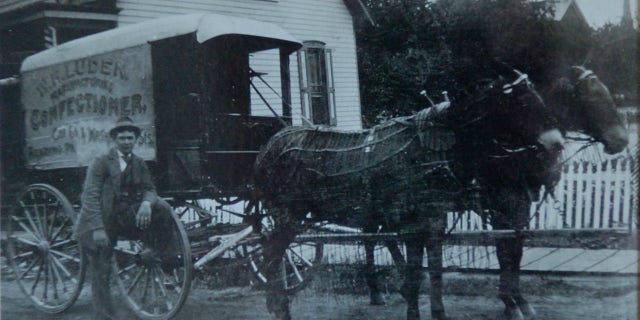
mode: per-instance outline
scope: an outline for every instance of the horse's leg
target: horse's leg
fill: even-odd
[[[442,250],[443,234],[438,231],[438,234],[430,236],[426,243],[428,263],[430,286],[430,298],[432,319],[443,320],[448,318],[446,315],[442,297],[443,275],[442,277],[443,267]]]
[[[379,288],[376,270],[375,265],[375,260],[374,251],[376,243],[375,241],[368,240],[364,241],[365,256],[366,262],[364,272],[367,284],[369,288],[370,294],[370,305],[384,305],[385,301]]]
[[[281,277],[281,265],[284,254],[296,235],[295,228],[292,228],[274,214],[274,229],[268,238],[263,243],[263,253],[265,269],[265,275],[267,279],[266,292],[267,296],[266,301],[268,311],[274,314],[275,318],[279,320],[291,320],[289,305],[289,297],[284,289]]]
[[[533,319],[537,316],[535,310],[528,302],[523,296],[520,291],[520,266],[522,259],[523,253],[524,239],[522,236],[518,235],[513,243],[513,247],[512,252],[514,257],[512,262],[513,264],[511,268],[512,276],[511,283],[512,281],[512,296],[523,315],[525,319]]]
[[[515,241],[510,241],[511,248],[506,251],[511,253],[512,257],[509,261],[512,265],[508,268],[511,273],[511,295],[523,315],[525,319],[534,319],[536,315],[535,309],[529,304],[520,292],[520,267],[523,255],[524,238],[519,232],[516,236]],[[518,222],[517,220],[516,230],[522,230],[527,228],[529,217],[529,204],[526,200],[521,202],[516,208]]]
[[[514,238],[496,239],[496,252],[500,267],[499,296],[505,305],[505,318],[511,320],[522,320],[524,317],[515,298],[517,291],[518,280],[519,276],[518,271],[521,258],[522,246],[519,242],[520,237]]]
[[[511,259],[507,259],[506,263],[512,264],[506,268],[510,273],[510,278],[508,278],[510,289],[510,293],[518,308],[525,319],[533,319],[537,316],[534,308],[529,304],[520,292],[520,267],[523,255],[524,237],[519,232],[515,238],[508,242],[506,250],[511,255]],[[516,196],[509,211],[515,214],[511,224],[516,231],[527,229],[529,222],[529,218],[530,202],[529,198],[523,195]]]
[[[392,258],[394,263],[399,270],[402,270],[405,264],[405,259],[401,251],[397,242],[395,241],[385,241],[385,245],[388,249]]]
[[[419,303],[419,290],[423,277],[422,266],[424,242],[422,236],[416,236],[405,241],[407,253],[407,262],[405,266],[405,280],[400,290],[400,292],[406,301],[407,303],[407,320],[420,320]]]

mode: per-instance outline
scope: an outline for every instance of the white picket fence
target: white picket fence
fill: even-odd
[[[533,202],[530,209],[530,230],[552,230],[599,229],[603,230],[622,229],[631,231],[638,229],[638,148],[637,144],[623,156],[613,157],[597,162],[582,158],[578,158],[563,165],[561,178],[553,193],[554,197],[546,197],[542,203]],[[496,269],[498,265],[494,246],[446,244],[443,249],[444,266],[448,268],[477,269]],[[364,250],[361,244],[325,244],[324,261],[329,264],[363,264],[365,260]],[[472,211],[450,212],[447,217],[448,230],[455,232],[492,230],[491,224],[483,223],[481,216]],[[380,244],[375,249],[375,265],[386,266],[393,265],[393,260],[384,246]],[[553,265],[536,265],[534,261],[522,267],[543,270],[555,270]],[[525,258],[539,254],[535,248],[525,248]],[[567,255],[577,250],[584,253],[586,249],[568,249]],[[547,248],[552,250],[544,253],[539,259],[559,249]],[[602,259],[595,262],[594,265],[606,265]],[[635,268],[624,265],[622,269],[628,269],[634,272]],[[539,197],[543,196],[545,191],[541,189]],[[422,265],[427,266],[426,256]]]
[[[572,229],[637,229],[638,219],[637,215],[638,209],[637,174],[633,174],[638,165],[637,160],[633,157],[620,157],[605,160],[600,163],[594,163],[582,160],[569,162],[563,165],[561,178],[554,191],[553,196],[547,196],[542,203],[534,202],[530,210],[530,223],[529,228],[533,230]],[[466,211],[460,213],[454,212],[448,213],[448,227],[454,231],[469,231],[492,230],[491,226],[483,224],[482,218],[473,211]],[[544,187],[539,196],[542,199],[545,192]]]

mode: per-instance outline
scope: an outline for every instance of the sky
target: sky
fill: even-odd
[[[615,24],[619,23],[622,17],[624,0],[576,0],[586,19],[590,26],[596,29],[601,27],[608,22]],[[636,24],[637,26],[637,0],[630,0],[631,12]]]

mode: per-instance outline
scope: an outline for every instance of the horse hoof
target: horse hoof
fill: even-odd
[[[407,315],[406,319],[409,320],[420,320],[419,310],[411,310],[411,309],[407,311]]]
[[[522,312],[521,311],[517,306],[512,306],[514,307],[507,307],[504,312],[504,319],[507,320],[523,320],[525,319]]]
[[[431,311],[431,318],[435,320],[449,320],[449,318],[446,314],[444,310],[440,311]]]
[[[536,319],[537,315],[535,309],[528,303],[522,303],[524,304],[519,304],[518,307],[526,320],[531,320]]]
[[[398,291],[401,296],[406,300],[404,301],[408,300],[408,290],[404,284],[403,284]]]
[[[379,293],[375,294],[371,294],[370,297],[370,305],[385,305],[386,303],[384,297]]]

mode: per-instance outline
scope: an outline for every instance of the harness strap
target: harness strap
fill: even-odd
[[[522,73],[516,70],[514,70],[519,76],[516,80],[511,83],[503,85],[503,91],[506,95],[512,92],[514,87],[521,84],[522,82],[527,83],[529,83],[528,76],[526,73]]]
[[[596,77],[596,76],[592,70],[585,69],[582,74],[578,77],[577,82],[582,81],[589,78]]]

